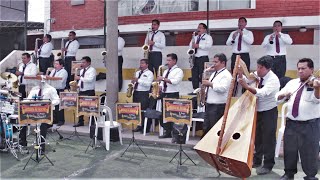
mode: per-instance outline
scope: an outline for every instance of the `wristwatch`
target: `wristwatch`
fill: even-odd
[[[164,81],[166,79],[163,77],[162,81]]]

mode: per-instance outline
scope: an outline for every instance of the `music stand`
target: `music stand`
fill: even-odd
[[[97,148],[96,143],[95,139],[96,140],[100,143],[100,144],[103,148],[104,146],[104,149],[106,149],[102,142],[97,138],[96,133],[94,133],[90,141],[90,142],[87,147],[85,153],[86,153],[89,147],[92,147],[92,149],[96,149]],[[95,124],[96,128],[95,126],[96,129],[97,127],[99,132],[99,127],[97,126],[97,122],[95,120]]]
[[[71,140],[72,137],[76,137],[77,138],[82,142],[84,141],[80,138],[80,135],[78,131],[77,132],[77,127],[74,127],[74,130],[70,136],[64,139]],[[76,124],[76,119],[75,110],[73,110],[74,120],[74,124]]]
[[[132,122],[132,137],[128,146],[124,152],[122,153],[121,157],[125,154],[131,145],[134,145],[132,146],[136,145],[144,155],[146,158],[147,156],[144,152],[140,147],[136,141],[134,135],[134,125]]]

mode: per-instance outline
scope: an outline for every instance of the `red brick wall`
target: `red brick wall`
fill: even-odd
[[[320,15],[319,4],[320,6],[319,0],[256,0],[256,9],[229,10],[211,11],[209,14],[210,19],[228,19],[239,18],[240,16],[244,16],[248,18],[286,16],[307,16]],[[68,29],[80,29],[101,28],[103,27],[104,7],[103,1],[98,1],[86,0],[85,5],[71,6],[70,0],[51,0],[51,17],[56,19],[56,23],[52,24],[52,31],[56,31]],[[206,12],[202,11],[190,12],[179,13],[161,14],[151,15],[131,16],[119,17],[119,24],[121,25],[125,24],[144,23],[150,22],[152,19],[157,18],[162,22],[196,20],[206,19]]]

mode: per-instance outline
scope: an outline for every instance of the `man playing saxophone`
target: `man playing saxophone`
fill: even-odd
[[[43,73],[44,75],[46,72],[47,68],[51,66],[51,60],[50,55],[51,57],[51,51],[53,50],[53,46],[51,42],[52,36],[48,34],[45,34],[44,38],[43,36],[43,43],[38,50],[38,47],[35,48],[35,52],[38,54],[39,60],[39,71]]]
[[[148,108],[149,104],[149,93],[150,89],[153,79],[153,74],[148,68],[148,60],[146,59],[141,59],[140,61],[140,65],[139,69],[141,70],[135,72],[134,78],[130,81],[133,85],[134,83],[133,102],[141,103],[141,110],[145,110]],[[143,132],[144,120],[144,113],[142,113],[142,118],[141,125],[137,127],[134,131],[135,132],[139,132],[137,131]],[[151,123],[149,120],[150,124],[148,122],[147,128],[147,132],[151,131],[150,130]]]
[[[202,85],[206,87],[206,102],[205,107],[206,111],[203,126],[203,136],[217,123],[219,119],[223,116],[229,90],[232,79],[232,75],[226,68],[227,59],[224,53],[220,53],[215,55],[213,61],[214,65],[212,68],[216,71],[210,76],[209,80],[202,80]]]
[[[158,75],[157,80],[161,82],[160,84],[160,88],[162,93],[161,98],[179,98],[179,85],[184,75],[182,69],[181,69],[176,65],[178,60],[177,55],[173,53],[167,55],[167,59],[168,69],[167,69],[163,72],[164,76],[159,76]],[[171,131],[172,133],[173,124],[172,122],[164,123],[163,122],[163,117],[161,117],[160,121],[160,125],[165,129],[164,135],[163,135],[158,138],[171,138],[172,136]]]

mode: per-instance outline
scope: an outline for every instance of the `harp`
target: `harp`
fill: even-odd
[[[198,142],[194,148],[197,152],[205,161],[218,170],[233,176],[243,178],[249,177],[251,174],[254,146],[256,119],[256,98],[251,92],[247,91],[236,101],[232,107],[230,107],[232,93],[235,85],[238,68],[234,68],[233,73],[233,77],[230,88],[228,92],[228,97],[223,117],[219,120],[211,130]],[[244,72],[247,77],[252,77],[246,69],[245,64],[238,55],[236,59],[236,63],[235,67],[241,66]]]

